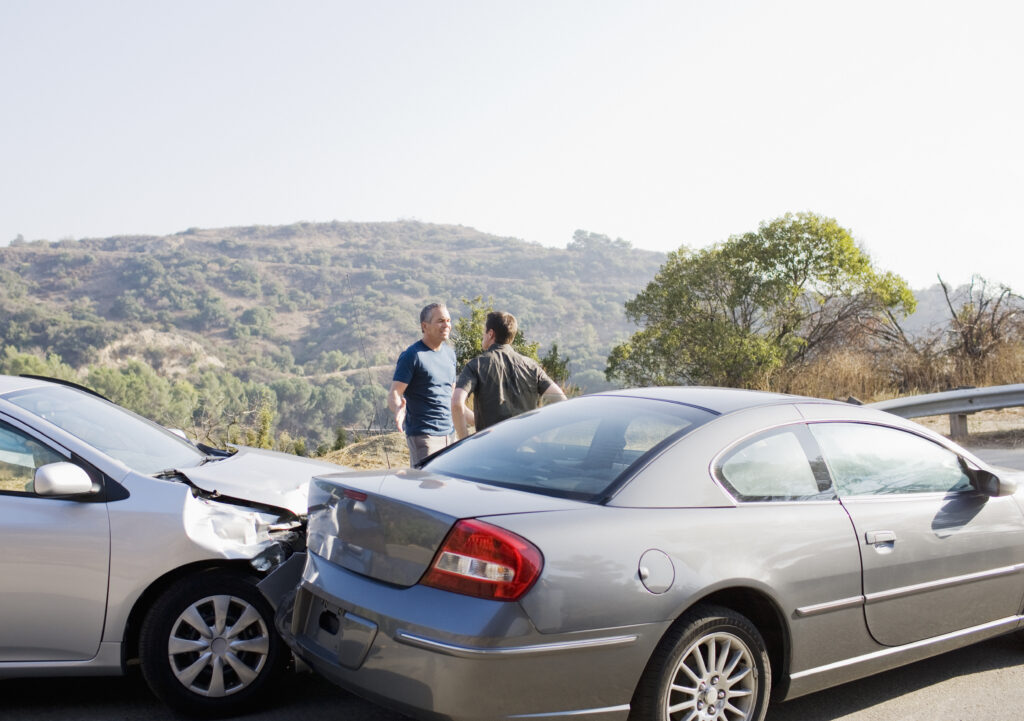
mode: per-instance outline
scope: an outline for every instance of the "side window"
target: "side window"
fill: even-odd
[[[971,486],[956,454],[938,444],[909,432],[888,427],[853,423],[820,423],[809,426],[830,467],[834,481],[841,496],[967,491]]]
[[[8,424],[0,421],[0,491],[32,494],[33,490],[33,481],[35,470],[42,465],[67,460],[63,456],[43,445],[28,435]]]
[[[805,426],[789,427],[759,435],[742,443],[724,455],[716,468],[717,475],[737,499],[744,501],[783,501],[833,498],[827,476],[819,463],[812,465],[809,458],[817,455],[807,442]]]

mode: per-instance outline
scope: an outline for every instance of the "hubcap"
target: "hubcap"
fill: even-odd
[[[666,718],[670,721],[748,721],[753,713],[757,692],[758,679],[750,649],[735,635],[722,632],[701,637],[684,652],[674,674],[666,703]]]
[[[187,607],[174,622],[168,642],[168,654],[171,670],[182,685],[197,694],[210,697],[221,697],[236,693],[255,681],[266,664],[270,648],[268,628],[261,615],[251,604],[240,598],[227,595],[218,595],[204,598]]]

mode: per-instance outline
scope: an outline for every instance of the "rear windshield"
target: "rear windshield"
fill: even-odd
[[[426,462],[423,468],[484,483],[592,502],[602,500],[627,470],[664,441],[712,419],[714,415],[708,411],[671,402],[631,397],[603,396],[584,396],[512,418],[473,436]]]

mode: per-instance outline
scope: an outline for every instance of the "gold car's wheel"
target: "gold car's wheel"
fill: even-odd
[[[759,632],[746,618],[728,609],[702,605],[691,610],[666,635],[650,661],[633,699],[631,719],[639,721],[762,721],[766,712],[771,683],[771,669],[764,642]]]

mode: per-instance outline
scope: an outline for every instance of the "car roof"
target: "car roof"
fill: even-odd
[[[0,375],[0,394],[4,394],[13,391],[44,386],[50,384],[46,381],[36,378],[18,376]]]
[[[621,396],[652,399],[684,404],[701,408],[722,415],[754,407],[787,403],[821,403],[845,406],[845,403],[795,395],[731,388],[696,386],[664,386],[658,387],[638,388],[608,391],[596,395],[606,396]]]

